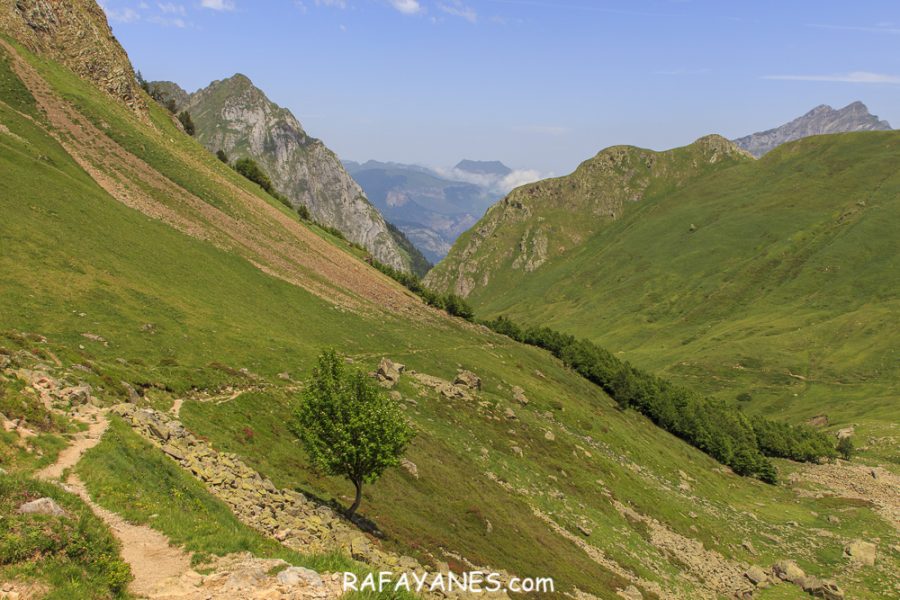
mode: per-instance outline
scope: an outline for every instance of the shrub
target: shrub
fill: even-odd
[[[195,126],[192,120],[190,113],[186,111],[182,111],[182,112],[178,114],[178,119],[181,123],[186,133],[191,136],[195,136]],[[174,100],[173,102],[173,108],[174,106]]]
[[[230,163],[229,162],[229,159],[227,155],[224,150],[220,149],[216,152],[216,154],[217,158],[222,162],[226,164]]]
[[[855,447],[851,437],[843,437],[838,441],[836,450],[844,460],[850,461],[855,451]]]
[[[274,189],[270,178],[260,166],[252,158],[241,158],[234,163],[234,169],[240,174],[249,180],[259,185],[266,192],[271,193]]]

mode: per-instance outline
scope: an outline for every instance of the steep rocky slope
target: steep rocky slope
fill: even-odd
[[[734,143],[757,157],[761,156],[785,143],[816,135],[861,131],[891,130],[890,124],[871,114],[864,103],[857,101],[837,110],[827,105],[821,105],[792,121],[779,127],[756,133],[734,140]]]
[[[395,268],[407,271],[411,270],[411,256],[399,244],[376,208],[369,202],[361,188],[347,173],[337,156],[320,140],[310,137],[290,111],[276,105],[244,75],[238,74],[230,78],[216,82],[190,95],[171,82],[153,82],[150,88],[175,101],[177,109],[189,111],[195,124],[197,139],[212,152],[225,151],[232,160],[249,156],[259,163],[270,176],[276,189],[295,206],[306,205],[315,221],[339,230],[350,240],[369,250],[378,260]]]
[[[137,110],[145,109],[145,99],[138,94],[134,71],[124,50],[113,35],[102,10],[93,0],[73,0],[65,2],[42,0],[3,0],[0,9],[0,30],[12,36],[31,50],[52,57],[95,84],[112,96]]]

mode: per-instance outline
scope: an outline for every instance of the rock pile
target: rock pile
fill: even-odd
[[[203,482],[213,494],[225,502],[242,521],[290,547],[305,553],[325,553],[340,549],[356,559],[381,568],[399,568],[411,571],[420,571],[424,568],[414,559],[385,552],[378,548],[372,540],[343,519],[329,507],[316,504],[302,494],[292,490],[280,490],[268,479],[249,467],[234,454],[217,452],[208,444],[187,431],[181,424],[164,413],[149,408],[139,409],[131,403],[114,406],[112,412],[121,416],[138,432]]]

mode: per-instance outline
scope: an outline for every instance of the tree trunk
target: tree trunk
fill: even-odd
[[[348,518],[352,519],[361,503],[362,497],[362,481],[353,481],[354,485],[356,489],[356,493],[354,502],[347,512]]]

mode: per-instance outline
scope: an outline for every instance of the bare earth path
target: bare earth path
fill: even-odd
[[[99,506],[90,497],[84,484],[75,473],[70,473],[63,488],[80,496],[96,515],[104,521],[122,545],[122,557],[130,566],[134,579],[129,590],[137,596],[151,598],[176,597],[190,591],[192,574],[199,578],[191,569],[190,556],[181,549],[171,546],[165,536],[149,527],[130,524],[118,515]],[[35,474],[40,479],[57,482],[67,469],[74,467],[85,452],[98,444],[108,425],[105,415],[98,409],[92,409],[84,420],[89,426],[88,430],[76,436],[72,444],[60,453],[57,462]]]

